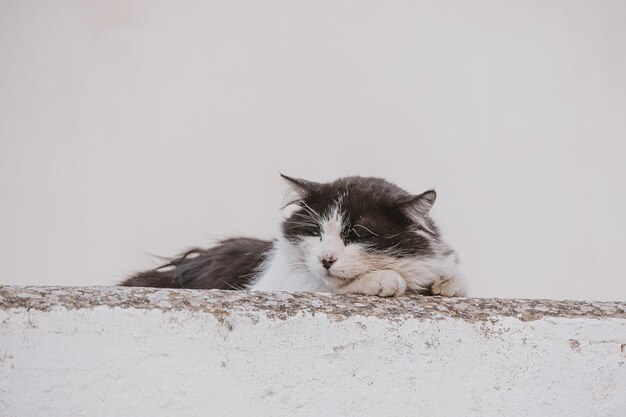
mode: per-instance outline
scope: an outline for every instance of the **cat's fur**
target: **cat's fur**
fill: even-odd
[[[290,184],[292,193],[286,209],[292,208],[282,223],[280,237],[272,242],[248,238],[235,238],[222,241],[208,249],[192,249],[159,268],[139,273],[127,280],[121,285],[178,288],[221,289],[243,289],[267,291],[328,291],[338,293],[356,293],[385,296],[395,296],[407,292],[452,296],[465,295],[465,287],[457,267],[458,259],[456,254],[443,240],[429,213],[436,198],[435,190],[430,190],[418,195],[413,195],[380,178],[350,177],[342,178],[330,183],[319,183],[283,176]]]

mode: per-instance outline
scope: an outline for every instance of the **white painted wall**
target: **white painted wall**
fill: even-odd
[[[440,194],[435,213],[459,252],[478,296],[626,299],[626,283],[622,267],[626,241],[626,3],[622,1],[533,0],[513,2],[491,1],[250,1],[22,1],[0,0],[0,282],[16,284],[112,284],[131,271],[156,264],[147,253],[166,255],[228,235],[245,234],[272,237],[283,192],[277,171],[323,181],[347,174],[381,175],[417,193],[434,185]]]
[[[471,314],[482,315],[474,300],[434,300],[435,310],[443,309],[439,318],[418,299],[413,305],[405,298],[391,301],[320,296],[305,299],[277,293],[264,297],[185,292],[132,293],[100,288],[88,297],[78,291],[56,289],[40,298],[18,288],[4,293],[21,300],[22,307],[0,307],[0,415],[12,417],[85,416],[270,416],[480,416],[623,417],[626,406],[626,321],[622,309],[616,317],[593,316],[555,317],[548,303],[535,320],[524,321],[510,315],[512,309],[530,308],[530,302],[491,302],[489,307],[497,312],[488,320]],[[376,315],[397,303],[404,306],[399,314]],[[343,318],[344,303],[352,308],[362,306],[362,312]],[[467,313],[465,318],[448,316],[446,307]],[[588,305],[570,305],[576,315]],[[176,300],[187,299],[182,309]]]

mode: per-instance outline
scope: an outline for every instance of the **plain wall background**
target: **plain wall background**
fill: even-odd
[[[626,1],[506,1],[210,1],[0,1],[0,284],[112,285],[130,272],[159,263],[148,254],[167,255],[232,234],[274,237],[284,188],[277,172],[323,181],[350,174],[383,176],[416,193],[434,186],[440,194],[433,213],[460,254],[474,296],[626,299],[626,277],[623,271],[626,243]]]

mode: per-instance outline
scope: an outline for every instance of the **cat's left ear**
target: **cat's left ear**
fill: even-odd
[[[281,173],[281,177],[286,181],[293,191],[301,197],[303,197],[315,191],[319,188],[321,184],[315,182],[297,178],[290,177],[285,175]]]
[[[400,204],[404,207],[410,212],[414,214],[418,214],[420,217],[424,218],[428,216],[433,205],[434,205],[437,195],[435,190],[431,189],[421,194],[408,197],[402,200]]]

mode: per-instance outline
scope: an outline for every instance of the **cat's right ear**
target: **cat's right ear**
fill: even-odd
[[[281,177],[286,181],[292,190],[301,198],[302,198],[317,190],[321,184],[314,182],[302,179],[290,177],[280,173]]]

